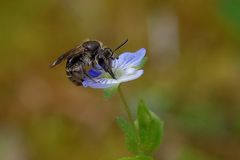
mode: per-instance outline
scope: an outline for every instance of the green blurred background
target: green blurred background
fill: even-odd
[[[40,1],[24,0],[0,1],[0,127],[0,160],[114,160],[122,156],[130,155],[126,148],[121,130],[117,126],[115,122],[116,116],[125,114],[121,103],[117,94],[112,99],[105,99],[101,90],[97,90],[75,86],[66,78],[63,64],[50,70],[48,66],[57,57],[61,54],[87,38],[100,40],[111,49],[115,47],[126,38],[130,38],[128,44],[118,52],[133,51],[143,47],[147,49],[148,62],[145,68],[145,74],[140,79],[127,83],[122,86],[128,101],[131,105],[134,113],[136,109],[136,104],[139,99],[144,99],[151,109],[159,115],[165,123],[165,130],[162,144],[155,156],[157,160],[235,160],[240,159],[240,81],[239,69],[240,65],[240,0],[123,0],[119,1],[109,0],[90,0],[86,1],[74,0],[44,0]]]

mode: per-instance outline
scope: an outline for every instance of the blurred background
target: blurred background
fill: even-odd
[[[164,138],[160,148],[155,154],[156,160],[235,160],[240,159],[240,76],[240,0],[234,0],[128,0],[115,1],[107,0],[90,0],[86,1],[76,0],[44,0],[40,1],[24,0],[0,1],[0,147],[0,160],[9,160],[113,160],[123,156],[131,156],[125,146],[122,132],[115,123],[115,116],[125,115],[122,104],[117,94],[110,99],[104,98],[101,90],[74,86],[66,77],[63,64],[49,70],[49,65],[61,54],[70,49],[87,38],[100,40],[110,48],[114,48],[128,37],[129,42],[117,52],[135,51],[143,47],[147,49],[148,62],[145,67],[145,74],[140,79],[126,83],[122,87],[128,101],[135,113],[137,101],[141,99],[145,100],[149,107],[161,117],[165,124]]]

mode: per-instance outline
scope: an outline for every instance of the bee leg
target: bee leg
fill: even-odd
[[[92,77],[87,74],[83,74],[92,81],[96,83],[98,83],[98,81],[94,80]]]
[[[94,61],[91,65],[93,69],[98,70],[99,70],[99,71],[103,69],[96,63]]]
[[[83,80],[73,79],[72,82],[77,86],[82,86],[82,84]]]
[[[83,72],[83,73],[85,77],[91,80],[92,80],[92,81],[97,83],[97,81],[92,78],[84,69]]]

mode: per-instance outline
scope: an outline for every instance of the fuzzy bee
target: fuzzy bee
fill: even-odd
[[[103,46],[102,42],[95,40],[88,40],[78,45],[72,49],[63,54],[54,61],[50,66],[51,68],[54,67],[59,64],[63,61],[66,60],[66,68],[65,66],[67,76],[69,80],[70,80],[76,85],[82,85],[84,78],[86,78],[93,79],[89,76],[87,72],[89,68],[92,68],[99,69],[99,66],[106,72],[110,74],[111,77],[115,79],[115,76],[112,70],[112,60],[113,60],[118,57],[113,53],[116,51],[120,48],[125,44],[126,44],[128,40],[126,39],[123,43],[119,45],[116,49],[112,50],[111,49],[104,46]]]

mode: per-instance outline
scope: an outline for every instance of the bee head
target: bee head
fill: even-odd
[[[112,60],[111,59],[107,59],[104,57],[100,57],[102,56],[98,57],[97,61],[98,65],[100,65],[102,69],[106,72],[110,74],[110,75],[113,79],[117,79],[116,78],[112,70]]]
[[[87,41],[82,44],[82,45],[85,50],[86,51],[93,52],[97,51],[100,47],[100,43],[97,41]]]

